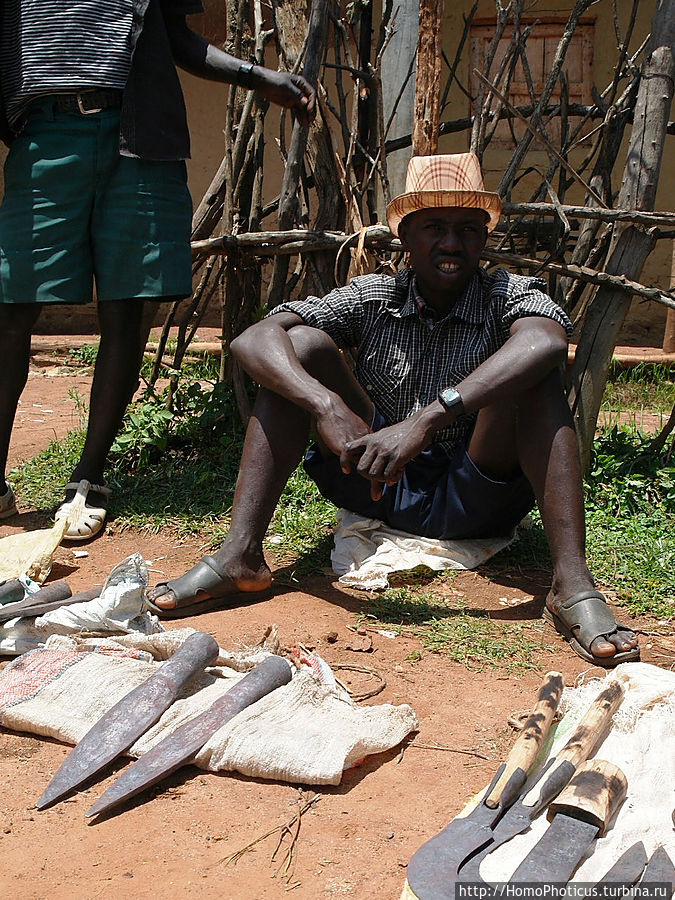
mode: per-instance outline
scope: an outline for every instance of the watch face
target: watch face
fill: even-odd
[[[447,387],[441,391],[440,395],[441,401],[444,405],[450,406],[462,401],[459,394],[453,387]]]

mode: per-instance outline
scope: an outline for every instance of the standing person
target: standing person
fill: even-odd
[[[509,532],[537,502],[552,558],[553,579],[544,614],[583,659],[606,667],[639,658],[638,636],[615,620],[586,565],[582,480],[575,432],[560,373],[567,357],[568,316],[544,293],[542,280],[481,269],[480,260],[488,234],[500,219],[499,195],[484,190],[478,158],[471,153],[411,159],[404,193],[388,204],[387,223],[409,253],[410,267],[394,276],[376,274],[360,277],[324,297],[284,303],[233,341],[232,353],[261,387],[247,428],[228,535],[220,548],[179,577],[157,585],[152,594],[152,611],[172,619],[236,603],[239,595],[265,591],[272,579],[261,544],[283,487],[303,455],[311,424],[318,440],[305,456],[305,468],[324,496],[336,504],[405,532],[440,539],[491,537]],[[357,362],[353,373],[338,348],[351,349]]]
[[[239,60],[211,45],[187,26],[185,16],[204,11],[200,0],[4,0],[0,9],[0,137],[11,146],[5,166],[5,192],[0,213],[0,357],[4,361],[0,388],[0,519],[16,513],[15,493],[5,479],[8,448],[17,405],[28,375],[31,333],[44,303],[89,303],[95,282],[101,338],[91,390],[88,425],[83,452],[66,486],[64,501],[55,515],[69,518],[66,540],[93,538],[103,528],[110,495],[103,478],[107,456],[137,383],[147,332],[143,317],[144,300],[167,301],[191,295],[190,231],[192,207],[187,187],[185,159],[189,157],[189,138],[184,102],[175,64],[200,77],[253,89],[267,99],[292,110],[301,124],[308,125],[314,115],[315,91],[301,76],[272,70]]]

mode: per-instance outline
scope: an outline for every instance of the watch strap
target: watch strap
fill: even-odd
[[[256,63],[248,61],[250,62],[242,62],[237,71],[235,80],[237,85],[249,89],[253,88],[252,80],[253,81],[252,71]]]

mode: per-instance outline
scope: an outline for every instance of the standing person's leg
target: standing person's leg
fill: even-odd
[[[104,527],[110,493],[104,484],[104,470],[110,449],[119,429],[126,409],[138,385],[139,373],[155,302],[183,298],[191,294],[191,257],[189,241],[192,208],[184,162],[159,162],[119,156],[119,115],[117,111],[101,123],[96,191],[90,225],[91,241],[101,335],[90,398],[88,427],[83,451],[66,491],[66,500],[56,515],[70,515],[72,524],[65,537],[73,541],[92,537]]]
[[[13,514],[16,510],[13,493],[5,481],[7,461],[11,434],[18,402],[27,380],[29,365],[31,337],[32,329],[38,317],[41,308],[40,304],[6,304],[0,304],[0,357],[3,361],[3,375],[0,381],[0,518],[5,518]]]
[[[215,607],[227,596],[241,592],[257,592],[265,590],[271,582],[271,574],[264,558],[262,544],[266,531],[286,482],[304,454],[311,424],[306,412],[270,390],[260,389],[247,429],[233,503],[230,528],[224,543],[212,556],[207,556],[181,577],[157,585],[152,596],[156,611],[166,617],[183,617]],[[320,330],[299,325],[288,332],[297,355],[306,370],[329,389],[339,394],[355,413],[367,422],[372,415],[372,404],[357,382],[333,341]]]
[[[144,303],[142,299],[99,302],[98,309],[100,332],[100,340],[91,388],[87,431],[83,451],[69,482],[76,483],[84,479],[93,484],[103,484],[104,469],[109,452],[120,426],[126,409],[136,389],[147,335],[142,327]],[[108,498],[91,489],[87,498],[88,506],[104,506]],[[66,501],[70,501],[76,492],[72,489],[66,492]]]
[[[607,661],[619,654],[633,654],[638,643],[635,633],[618,625],[595,586],[587,566],[585,548],[585,522],[582,479],[576,436],[572,416],[562,389],[560,374],[555,371],[540,383],[522,394],[511,406],[500,404],[499,408],[486,408],[480,412],[468,449],[471,459],[483,474],[495,479],[509,480],[521,469],[532,486],[542,518],[553,564],[553,582],[546,601],[548,613],[559,630],[563,630],[563,620],[581,620],[567,630],[577,652],[586,651],[585,658]]]

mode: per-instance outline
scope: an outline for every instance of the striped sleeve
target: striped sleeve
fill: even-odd
[[[321,298],[310,296],[303,300],[291,301],[277,306],[269,315],[284,311],[292,312],[301,317],[307,325],[320,329],[329,335],[340,348],[355,347],[359,342],[364,320],[365,305],[359,278],[352,280],[347,286],[336,289]]]
[[[546,293],[547,285],[542,279],[522,276],[504,274],[506,278],[497,282],[496,289],[505,291],[503,319],[504,326],[508,329],[517,319],[533,316],[538,316],[552,319],[560,324],[566,331],[568,338],[571,337],[573,326],[567,314]]]

